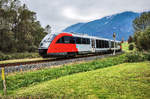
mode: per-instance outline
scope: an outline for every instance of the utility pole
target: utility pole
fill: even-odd
[[[115,46],[116,46],[115,42],[116,38],[116,33],[114,31],[113,36],[114,42],[114,50],[113,55],[117,54],[116,53],[116,47]]]

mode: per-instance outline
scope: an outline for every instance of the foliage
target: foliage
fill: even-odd
[[[148,59],[148,55],[150,54],[145,54],[141,52],[135,51],[133,52],[127,53],[126,56],[126,62],[136,62],[147,61]]]
[[[66,66],[61,67],[57,68],[45,69],[31,72],[19,73],[15,74],[17,75],[13,75],[7,76],[6,80],[7,82],[7,88],[8,90],[12,90],[17,89],[23,87],[29,87],[27,86],[32,85],[45,81],[58,78],[63,76],[70,75],[76,73],[89,71],[101,68],[108,67],[115,65],[120,64],[124,62],[126,60],[125,55],[121,55],[119,56],[107,58],[100,60],[95,60],[91,62],[85,63],[77,64]],[[0,86],[0,90],[2,88],[1,84]],[[2,82],[1,79],[0,82]]]
[[[17,59],[30,58],[35,58],[40,57],[38,53],[28,53],[30,52],[19,53],[5,54],[1,52],[0,53],[0,61],[12,59]]]
[[[129,44],[129,50],[133,50],[134,48],[134,44]]]
[[[141,16],[137,18],[133,21],[133,25],[135,30],[134,37],[134,41],[136,45],[137,48],[141,51],[142,50],[146,50],[144,51],[150,50],[150,12],[146,12],[141,15]]]
[[[136,44],[138,49],[141,50],[150,50],[150,26],[148,27],[143,31],[141,31],[135,32],[134,36],[135,40],[135,44]]]
[[[128,43],[132,43],[133,41],[133,37],[131,36],[129,36],[128,41]]]
[[[136,32],[137,31],[141,31],[146,29],[148,25],[149,27],[150,23],[150,12],[145,12],[141,14],[141,16],[136,18],[133,22],[133,26]]]
[[[146,60],[150,61],[150,51],[142,54],[144,55]]]
[[[20,90],[14,90],[12,94],[9,96],[24,97],[35,97],[39,98],[39,96],[43,99],[47,98],[52,99],[149,99],[150,95],[150,71],[150,62],[141,62],[139,63],[127,63],[115,66],[102,69],[100,69],[89,72],[80,73],[68,76],[62,77],[61,78],[48,81],[41,83],[37,85],[19,89]]]
[[[135,44],[134,43],[130,43],[133,44],[134,48],[133,50],[129,50],[129,47],[133,46],[131,45],[126,42],[125,42],[123,43],[122,44],[122,50],[125,52],[130,53],[128,52],[133,52],[137,50],[135,47]]]
[[[19,0],[1,0],[0,3],[0,40],[0,51],[4,52],[2,53],[15,52],[24,52],[26,51],[31,52],[35,52],[35,51],[38,47],[39,44],[41,40],[46,34],[41,26],[39,21],[36,20],[36,13],[32,11],[30,11],[24,3],[23,6]]]

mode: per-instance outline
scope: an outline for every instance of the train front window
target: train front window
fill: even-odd
[[[52,34],[48,34],[44,37],[43,42],[51,42],[54,38],[56,35]]]

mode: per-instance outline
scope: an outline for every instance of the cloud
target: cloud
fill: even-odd
[[[72,19],[72,20],[83,21],[87,22],[87,21],[95,19],[97,16],[100,16],[96,13],[91,15],[89,14],[85,15],[81,14],[77,11],[78,10],[72,7],[66,7],[64,8],[63,9],[62,14],[64,17]]]
[[[22,0],[22,2],[26,3],[30,10],[36,11],[38,20],[40,21],[43,27],[47,25],[48,24],[52,26],[53,32],[57,32],[60,31],[70,25],[80,22],[85,22],[101,18],[105,16],[111,15],[117,13],[119,13],[125,11],[132,11],[139,12],[146,11],[150,10],[150,0]]]

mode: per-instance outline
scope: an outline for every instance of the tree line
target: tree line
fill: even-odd
[[[36,13],[32,11],[29,10],[25,4],[20,4],[22,3],[18,0],[0,0],[0,51],[4,53],[15,52],[34,52],[36,51],[41,40],[46,34],[47,33],[43,31],[45,30],[41,27],[39,20],[38,22],[36,18]]]

